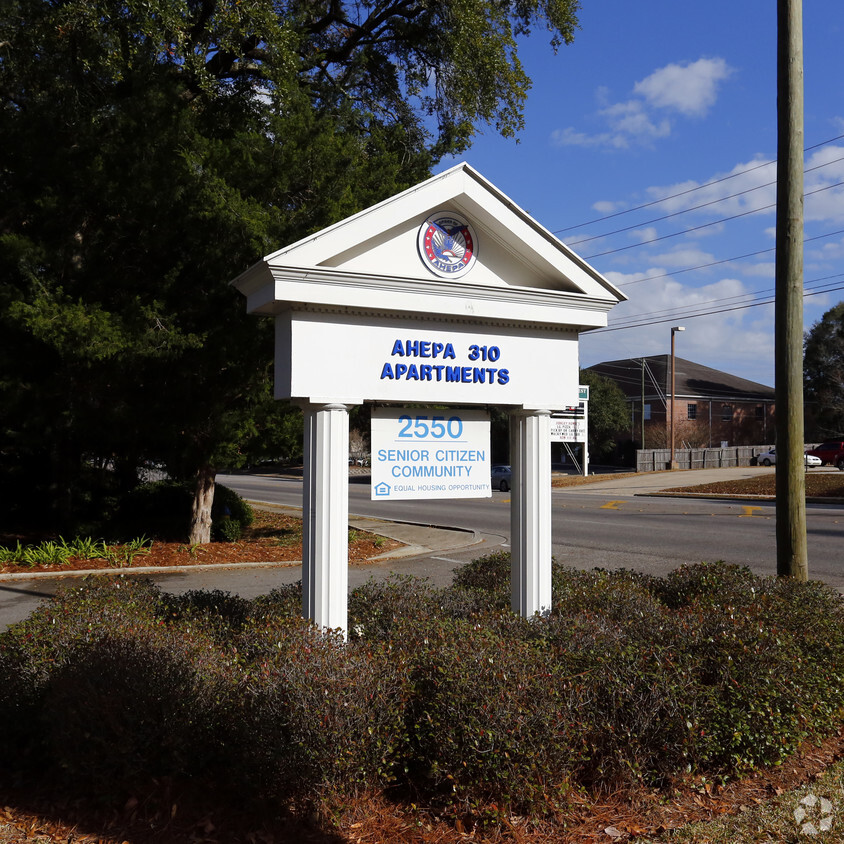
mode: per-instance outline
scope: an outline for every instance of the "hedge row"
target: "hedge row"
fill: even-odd
[[[218,591],[169,596],[145,583],[123,578],[95,580],[67,590],[0,637],[0,767],[65,775],[76,784],[119,799],[141,780],[165,776],[194,781],[240,802],[258,797],[302,805],[327,794],[348,795],[361,788],[401,787],[426,800],[463,806],[496,805],[538,813],[564,803],[571,788],[614,787],[635,781],[658,785],[685,771],[725,776],[784,760],[806,737],[827,734],[840,725],[844,686],[844,610],[838,594],[820,584],[754,577],[748,570],[719,563],[685,567],[661,579],[628,572],[578,572],[554,566],[554,610],[547,618],[519,619],[508,611],[509,558],[501,553],[477,560],[458,571],[453,587],[440,591],[413,577],[368,584],[350,595],[350,640],[318,632],[299,619],[300,590],[291,586],[250,602]]]

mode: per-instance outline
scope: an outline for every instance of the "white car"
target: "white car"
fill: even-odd
[[[775,448],[771,448],[768,452],[760,453],[757,457],[757,465],[770,466],[776,464],[776,452]],[[809,454],[804,454],[805,467],[821,466],[822,462],[819,457]]]

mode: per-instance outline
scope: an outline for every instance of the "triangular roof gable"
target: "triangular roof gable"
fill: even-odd
[[[461,214],[470,220],[476,234],[476,263],[462,280],[473,286],[531,288],[577,295],[595,299],[622,301],[627,297],[505,195],[466,163],[461,163],[434,177],[317,233],[276,251],[264,259],[265,265],[292,268],[318,268],[372,276],[380,275],[426,281],[435,278],[418,255],[417,240],[420,225],[434,212],[446,210]]]

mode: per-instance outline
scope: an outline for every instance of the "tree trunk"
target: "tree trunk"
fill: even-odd
[[[211,511],[214,495],[216,471],[212,466],[203,466],[197,473],[191,519],[189,541],[190,545],[210,543],[211,539]]]

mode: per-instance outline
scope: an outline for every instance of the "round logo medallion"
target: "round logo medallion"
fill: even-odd
[[[418,249],[423,262],[431,272],[440,277],[459,277],[468,272],[474,264],[476,256],[476,244],[473,231],[465,219],[450,211],[438,211],[428,217],[420,228],[418,236]]]

